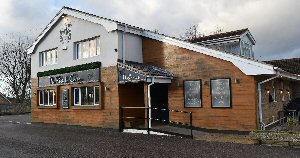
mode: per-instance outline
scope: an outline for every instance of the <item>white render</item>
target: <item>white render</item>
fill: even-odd
[[[100,61],[103,67],[116,66],[117,64],[118,53],[114,51],[118,48],[118,35],[116,31],[109,32],[101,25],[90,22],[69,16],[66,16],[60,19],[55,26],[50,30],[47,33],[35,48],[34,52],[31,55],[31,73],[33,78],[37,77],[37,73],[49,70],[57,69],[91,62]],[[80,59],[75,59],[75,54],[74,43],[83,40],[91,38],[96,36],[100,36],[100,42],[101,40],[100,49],[100,55],[88,58]],[[58,59],[57,64],[44,66],[40,66],[39,53],[53,48],[57,48]],[[62,44],[60,41],[60,30],[65,21],[71,22],[72,26],[71,34],[71,40],[66,44]],[[63,46],[67,46],[67,50],[63,50]]]
[[[125,48],[125,52],[123,52],[122,47],[122,41],[123,43],[122,35],[123,31],[118,31],[118,35],[119,39],[118,41],[119,45],[118,55],[118,59],[122,60],[123,58],[123,53],[125,53],[125,60],[138,62],[139,63],[143,63],[142,43],[142,36],[130,33],[131,32],[125,32],[124,35],[125,38],[123,39],[125,40],[124,44]]]

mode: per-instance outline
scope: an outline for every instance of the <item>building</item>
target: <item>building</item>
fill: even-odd
[[[266,63],[257,61],[234,54],[212,49],[202,45],[188,42],[130,25],[101,17],[67,7],[63,7],[51,21],[28,50],[31,55],[32,95],[32,122],[38,122],[80,125],[119,129],[121,125],[121,107],[144,107],[165,108],[193,112],[193,127],[200,128],[226,130],[248,131],[257,129],[269,122],[269,117],[277,116],[277,110],[272,107],[289,102],[291,98],[293,84],[299,80],[298,75]],[[153,118],[160,118],[170,121],[186,122],[187,117],[163,112],[154,112],[150,110]],[[146,112],[137,110],[125,113],[127,115],[144,116]],[[274,93],[275,100],[269,101],[269,93]],[[285,95],[285,99],[277,99]],[[144,124],[143,120],[139,124]],[[246,35],[247,38],[253,37]],[[244,33],[248,34],[248,30]]]
[[[231,53],[242,56],[247,58],[254,59],[254,53],[252,48],[255,44],[256,42],[252,35],[251,34],[248,28],[244,29],[234,31],[215,34],[207,36],[200,37],[192,40],[190,42],[199,44],[207,47],[225,52]]]

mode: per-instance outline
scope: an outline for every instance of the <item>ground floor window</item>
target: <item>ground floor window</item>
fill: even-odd
[[[51,89],[47,89],[43,90],[39,90],[39,105],[42,106],[55,106],[56,104],[56,91]]]
[[[77,106],[90,106],[99,105],[100,101],[100,95],[99,86],[88,86],[84,87],[80,87],[76,88],[73,89],[74,99],[74,105]]]

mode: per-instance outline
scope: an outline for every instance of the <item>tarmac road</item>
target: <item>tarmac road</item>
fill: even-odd
[[[29,158],[48,157],[78,157],[82,158],[87,157],[223,157],[238,157],[242,158],[247,157],[286,157],[293,158],[300,157],[300,149],[294,148],[261,146],[257,145],[245,145],[229,143],[208,142],[172,136],[163,136],[123,133],[120,133],[114,130],[97,128],[91,128],[87,127],[34,123],[30,125],[30,115],[26,115],[4,116],[0,116],[0,157],[6,158],[11,157]]]

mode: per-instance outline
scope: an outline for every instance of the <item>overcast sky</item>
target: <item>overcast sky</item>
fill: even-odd
[[[63,5],[77,9],[137,26],[147,29],[153,30],[157,29],[162,33],[177,37],[185,31],[191,25],[198,24],[199,28],[202,33],[208,34],[220,27],[227,31],[245,28],[249,28],[257,42],[254,48],[256,58],[260,60],[280,59],[285,58],[300,57],[300,0],[202,0],[29,0],[0,0],[0,38],[5,39],[5,34],[19,32],[30,35],[37,36],[61,8]]]

